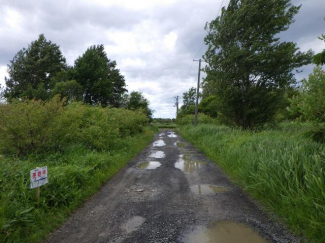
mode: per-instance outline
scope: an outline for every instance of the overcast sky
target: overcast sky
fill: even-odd
[[[150,107],[155,110],[154,117],[175,117],[174,97],[183,93],[196,84],[198,63],[192,63],[193,58],[200,58],[204,53],[203,39],[206,34],[204,30],[205,23],[216,18],[222,2],[224,7],[230,0],[177,0],[0,0],[0,84],[4,85],[4,77],[6,73],[7,65],[17,52],[38,38],[39,34],[43,33],[47,39],[59,45],[69,65],[73,65],[76,58],[84,53],[89,46],[97,44],[103,44],[110,60],[115,60],[126,80],[128,91],[141,91],[150,102]],[[316,38],[325,32],[325,0],[292,0],[295,5],[303,4],[300,11],[296,16],[296,21],[287,32],[282,34],[283,40],[296,42],[303,52],[309,49],[318,52],[325,48],[325,43]],[[312,65],[303,68],[304,72],[297,76],[298,80],[308,75],[312,70]]]

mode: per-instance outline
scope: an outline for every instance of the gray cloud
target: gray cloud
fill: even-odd
[[[207,48],[203,45],[203,39],[206,34],[204,29],[205,23],[210,21],[216,17],[222,0],[196,0],[140,1],[123,3],[123,1],[102,1],[106,4],[99,4],[99,0],[94,1],[78,0],[58,0],[54,1],[36,0],[31,1],[23,0],[0,0],[1,5],[0,12],[1,19],[0,24],[0,80],[2,77],[4,68],[18,51],[37,38],[40,33],[44,33],[49,40],[59,45],[69,64],[72,65],[75,59],[82,54],[91,45],[103,43],[110,59],[117,61],[118,67],[125,76],[129,91],[137,90],[142,92],[148,98],[155,113],[155,117],[175,117],[175,112],[173,96],[180,95],[196,84],[198,64],[192,61],[193,57],[201,58]],[[303,52],[311,48],[318,51],[324,48],[324,43],[316,38],[325,31],[325,22],[323,21],[325,4],[324,0],[293,0],[294,5],[303,5],[290,29],[280,35],[282,40],[296,42]],[[313,65],[302,68],[304,72],[296,75],[299,81],[312,71]],[[224,6],[228,4],[229,0],[224,2]]]

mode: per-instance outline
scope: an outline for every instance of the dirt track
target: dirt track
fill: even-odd
[[[127,167],[121,171],[63,225],[59,230],[52,234],[48,241],[52,243],[65,242],[69,243],[92,242],[182,242],[186,243],[195,242],[241,243],[276,242],[301,242],[271,220],[239,188],[232,184],[228,178],[217,166],[171,130],[163,130],[155,136],[154,141],[134,159],[130,161]],[[154,166],[160,166],[154,170]]]

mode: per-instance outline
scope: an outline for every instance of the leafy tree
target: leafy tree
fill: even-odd
[[[316,122],[325,122],[325,73],[320,67],[316,67],[311,75],[310,73],[308,80],[306,79],[303,80],[303,84],[301,90],[301,94],[291,99],[291,104],[288,109],[290,113],[294,114],[298,114],[304,120],[308,120]]]
[[[214,95],[212,95],[208,97],[201,100],[201,101],[199,104],[199,108],[198,108],[200,113],[203,113],[213,118],[216,118],[218,114],[217,109],[218,104],[217,103],[217,97]]]
[[[83,92],[84,102],[90,104],[94,105],[99,104],[105,106],[109,105],[113,107],[119,107],[122,102],[123,94],[127,92],[124,78],[116,67],[116,62],[108,59],[104,49],[104,45],[98,45],[89,47],[84,54],[75,61],[74,69],[75,69],[74,79],[83,87]]]
[[[14,98],[21,98],[26,97],[30,99],[36,98],[37,99],[45,99],[49,98],[49,92],[52,87],[51,84],[51,79],[58,73],[67,68],[66,61],[57,45],[51,42],[46,40],[45,36],[41,34],[38,39],[30,44],[27,49],[24,48],[18,52],[8,66],[9,78],[5,77],[6,87],[4,93],[4,97],[8,99],[9,101]]]
[[[313,60],[314,64],[319,65],[324,65],[325,63],[325,49],[320,53],[316,54],[313,58]],[[320,38],[319,36],[319,39],[325,41],[325,36],[323,33]]]
[[[195,105],[196,95],[196,88],[191,87],[188,91],[183,93],[183,105],[186,110],[189,106],[194,105]]]
[[[130,110],[142,110],[147,116],[150,120],[152,119],[152,115],[153,111],[149,108],[149,101],[143,96],[141,92],[134,91],[129,94],[124,95],[124,107]]]
[[[208,63],[205,69],[207,75],[206,82],[212,87],[217,98],[218,111],[224,121],[233,124],[249,129],[272,120],[281,104],[284,90],[296,81],[292,71],[311,62],[312,52],[302,53],[294,42],[281,42],[277,34],[288,29],[293,20],[294,15],[298,13],[300,7],[293,6],[290,0],[230,0],[228,7],[222,9],[222,15],[205,26],[208,31],[205,41],[208,47],[203,59]]]
[[[81,85],[75,80],[67,80],[69,81],[62,82],[58,82],[54,87],[51,93],[51,94],[53,97],[59,94],[61,98],[66,98],[66,99],[68,102],[72,100],[79,101],[83,100],[82,99],[83,89]]]

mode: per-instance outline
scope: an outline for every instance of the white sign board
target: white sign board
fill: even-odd
[[[32,188],[30,189],[39,187],[48,183],[48,173],[47,166],[43,166],[45,167],[38,168],[30,171],[30,179],[31,183],[30,186]]]

